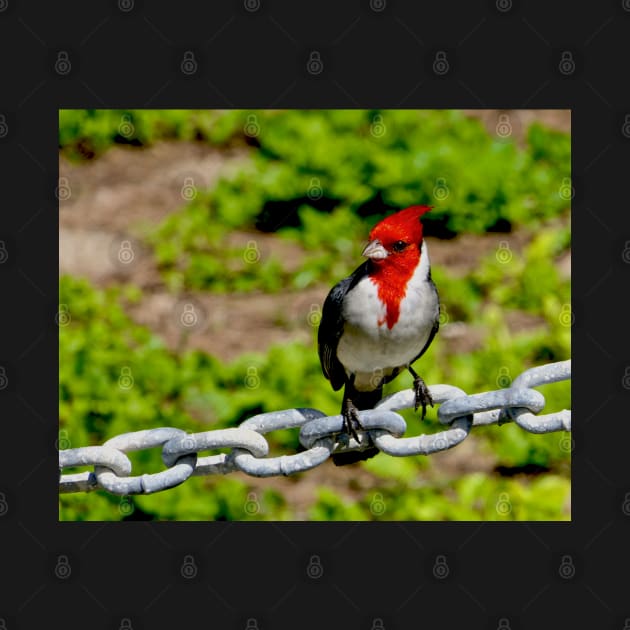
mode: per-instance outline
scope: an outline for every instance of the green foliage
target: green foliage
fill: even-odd
[[[565,165],[569,165],[571,160],[571,149],[567,134],[557,131],[549,129],[539,123],[535,122],[528,128],[527,138],[533,160]]]
[[[449,321],[474,321],[484,298],[480,285],[472,280],[470,273],[465,276],[455,276],[439,266],[432,266],[431,274],[434,281],[439,290],[443,323],[441,325],[448,324]]]
[[[202,110],[94,110],[64,109],[59,111],[59,147],[71,159],[76,160],[97,157],[114,144],[127,144],[135,146],[148,146],[160,140],[202,140],[221,146],[243,133],[242,113],[238,111]]]
[[[570,481],[554,474],[525,481],[510,479],[505,480],[489,477],[481,473],[473,473],[456,478],[425,485],[411,484],[393,484],[376,493],[372,492],[355,501],[344,500],[326,488],[320,488],[318,499],[309,512],[309,518],[316,521],[347,520],[411,521],[418,520],[477,521],[522,520],[569,520]]]
[[[516,308],[536,313],[559,309],[557,305],[570,304],[570,281],[561,279],[557,266],[557,260],[560,255],[566,252],[570,245],[570,232],[568,227],[557,227],[545,225],[545,229],[535,235],[525,248],[522,256],[518,256],[507,250],[509,259],[502,264],[501,252],[489,256],[471,276],[475,289],[491,301],[506,308]],[[551,299],[555,308],[545,303]]]
[[[86,521],[153,520],[207,521],[220,520],[291,520],[290,512],[282,495],[273,489],[267,489],[261,494],[252,493],[244,483],[229,477],[219,479],[191,477],[184,484],[165,492],[151,495],[139,495],[131,497],[117,497],[98,490],[89,494],[69,494],[60,496],[59,520]],[[151,462],[143,462],[142,469],[149,469],[151,463],[156,464],[160,457]]]

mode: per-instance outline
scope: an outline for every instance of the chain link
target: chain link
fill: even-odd
[[[375,445],[380,451],[393,456],[427,455],[452,448],[464,440],[475,426],[513,422],[530,433],[543,433],[571,430],[571,411],[567,410],[541,415],[545,402],[544,396],[532,387],[571,379],[571,360],[531,368],[519,375],[508,388],[470,395],[452,385],[434,385],[429,388],[434,402],[439,404],[438,420],[449,427],[434,434],[403,437],[407,428],[405,420],[396,411],[415,407],[415,393],[411,390],[396,392],[379,402],[374,409],[359,412],[363,431],[358,432],[359,441],[344,432],[342,415],[328,416],[316,409],[300,408],[260,414],[246,420],[237,427],[189,434],[179,429],[166,427],[144,430],[117,435],[101,445],[59,450],[59,493],[79,492],[104,489],[115,495],[149,494],[177,486],[193,475],[227,474],[237,470],[256,477],[288,475],[314,468],[328,459],[331,454],[364,449]],[[131,476],[132,466],[126,452],[161,447],[166,470],[151,474]],[[299,429],[299,441],[305,451],[287,455],[268,457],[269,446],[264,434],[283,429]],[[93,465],[94,472],[62,474],[63,469]],[[228,453],[199,457],[201,451],[229,448]]]

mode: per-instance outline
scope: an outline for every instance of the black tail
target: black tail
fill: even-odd
[[[342,407],[342,414],[346,400],[350,400],[358,410],[363,410],[372,409],[382,399],[382,386],[375,390],[367,392],[363,391],[360,392],[355,389],[351,383],[347,383],[344,394],[344,404]],[[372,458],[380,452],[378,448],[372,446],[363,450],[352,451],[332,455],[332,461],[337,466],[347,465]]]

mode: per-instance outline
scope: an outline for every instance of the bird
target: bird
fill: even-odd
[[[405,369],[413,376],[416,412],[421,405],[424,420],[427,405],[434,406],[431,394],[423,379],[412,369],[412,364],[426,352],[439,330],[440,298],[432,277],[427,245],[423,237],[422,216],[431,210],[431,205],[414,205],[389,215],[376,224],[369,233],[369,241],[361,255],[368,258],[350,275],[333,286],[323,304],[317,339],[319,357],[323,374],[330,382],[334,391],[344,388],[341,412],[344,432],[359,442],[358,431],[363,429],[358,412],[375,406],[382,398],[383,385],[391,381]],[[371,442],[362,444],[360,449],[331,455],[333,462],[340,466],[374,457],[379,451]]]

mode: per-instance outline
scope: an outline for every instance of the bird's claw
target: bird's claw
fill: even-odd
[[[422,414],[421,419],[424,420],[426,413],[426,409],[427,405],[431,405],[433,407],[434,403],[428,387],[420,376],[416,376],[414,379],[415,403],[414,409],[416,412],[421,405],[422,409]]]
[[[357,408],[351,401],[347,401],[345,407],[343,414],[344,426],[344,430],[350,435],[359,443],[360,442],[357,430],[364,431],[363,427],[361,424]]]

